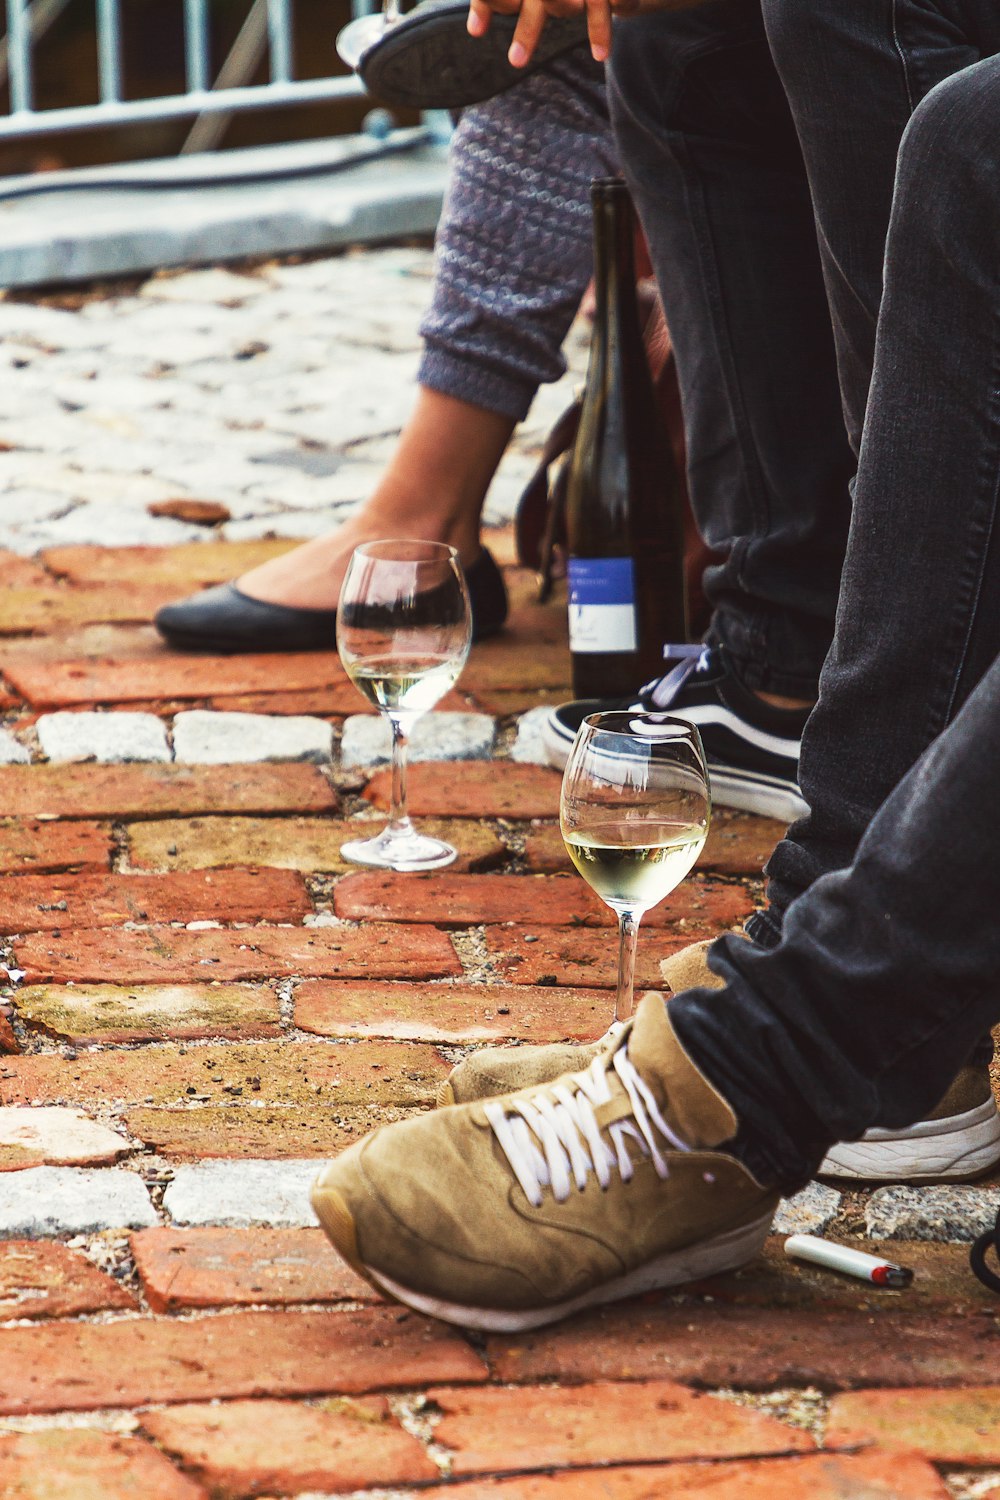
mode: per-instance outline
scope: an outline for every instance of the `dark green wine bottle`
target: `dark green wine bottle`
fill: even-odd
[[[679,477],[659,411],[640,327],[635,290],[633,211],[624,181],[612,178],[593,181],[595,314],[586,385],[578,433],[570,464],[567,493],[569,628],[573,686],[576,697],[614,697],[631,693],[660,673],[664,643],[687,640],[682,493]]]

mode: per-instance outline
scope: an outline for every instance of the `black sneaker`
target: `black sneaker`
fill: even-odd
[[[552,709],[543,725],[543,740],[550,765],[563,769],[580,724],[588,714],[626,709],[648,712],[665,711],[698,727],[704,746],[715,804],[791,822],[809,811],[797,784],[800,738],[809,711],[779,709],[766,704],[737,680],[722,648],[686,645],[665,647],[665,661],[679,663],[628,700],[579,699]]]

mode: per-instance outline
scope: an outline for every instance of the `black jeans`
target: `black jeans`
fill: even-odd
[[[802,771],[815,810],[772,858],[772,867],[801,841],[806,850],[821,807],[835,820],[838,797],[850,805],[851,777],[869,787],[920,754],[922,741],[938,736],[884,804],[839,873],[817,873],[785,913],[779,945],[768,951],[729,937],[712,947],[712,964],[729,982],[722,994],[694,991],[671,1001],[671,1013],[685,1045],[736,1109],[744,1131],[742,1154],[759,1176],[787,1184],[805,1179],[832,1140],[856,1137],[872,1126],[904,1127],[931,1109],[1000,1012],[1000,561],[997,520],[1000,495],[1000,55],[965,68],[930,91],[912,114],[899,153],[870,396],[861,447],[854,517],[835,641],[803,748]],[[857,579],[870,579],[873,597],[858,595]],[[893,695],[880,700],[875,685],[889,680]]]
[[[948,250],[933,243],[941,218],[964,211],[950,158],[935,164],[924,149],[939,117],[933,112],[909,145],[909,175],[936,174],[896,206],[903,219],[889,251],[889,288],[912,286],[911,315],[893,323],[883,364],[898,390],[881,394],[870,419],[868,460],[857,480],[846,555],[847,475],[854,465],[832,387],[834,346],[846,425],[857,448],[870,382],[899,144],[913,109],[935,84],[1000,49],[1000,7],[992,0],[764,0],[765,33],[758,0],[711,0],[695,11],[625,21],[617,28],[610,80],[612,121],[653,252],[675,341],[695,462],[691,488],[699,523],[710,537],[736,536],[728,564],[708,579],[719,638],[732,648],[748,685],[792,692],[812,649],[824,648],[829,593],[840,581],[835,643],[823,670],[819,703],[804,736],[799,779],[812,816],[794,826],[768,863],[770,909],[751,926],[756,941],[775,943],[787,905],[824,873],[847,866],[875,810],[956,710],[1000,646],[1000,579],[993,583],[993,497],[989,459],[977,441],[984,413],[965,404],[943,435],[927,419],[951,392],[991,380],[987,367],[966,378],[965,362],[984,310],[971,285],[960,306],[940,278]],[[987,170],[997,170],[993,140],[982,140]],[[905,424],[915,395],[918,421]]]
[[[681,1036],[736,1109],[749,1134],[758,1170],[784,1183],[803,1180],[831,1140],[912,1122],[934,1104],[1000,1010],[996,995],[1000,712],[1000,559],[997,506],[1000,495],[1000,59],[1000,8],[983,0],[765,0],[769,34],[804,146],[832,308],[845,413],[852,430],[869,394],[834,641],[803,743],[800,778],[811,812],[778,847],[768,867],[772,903],[764,936],[781,944],[769,956],[730,938],[713,949],[713,961],[731,982],[726,995],[685,997],[672,1008]],[[892,791],[941,732],[945,737],[897,792]],[[859,848],[875,811],[886,805]]]
[[[811,698],[831,640],[849,514],[848,482],[854,465],[841,420],[833,344],[805,169],[785,95],[772,65],[757,0],[712,0],[696,10],[636,18],[617,25],[608,77],[610,110],[624,170],[645,227],[676,352],[688,444],[690,493],[699,529],[727,560],[707,571],[704,588],[715,613],[710,638],[727,645],[747,686]]]

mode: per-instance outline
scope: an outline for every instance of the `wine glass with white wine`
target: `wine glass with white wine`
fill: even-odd
[[[619,967],[614,1022],[622,1023],[632,1015],[635,955],[639,923],[644,913],[664,899],[689,872],[703,847],[709,828],[711,804],[708,774],[697,728],[663,713],[621,712],[590,714],[580,726],[563,775],[560,814],[562,836],[575,867],[619,919]]]
[[[354,550],[342,587],[337,619],[337,646],[344,668],[359,692],[388,718],[392,733],[392,797],[389,823],[376,838],[350,841],[340,849],[343,859],[400,871],[429,870],[449,864],[456,858],[456,849],[442,840],[418,833],[406,812],[407,739],[416,720],[433,707],[457,681],[472,643],[469,596],[456,549],[442,543],[404,540],[365,543]]]

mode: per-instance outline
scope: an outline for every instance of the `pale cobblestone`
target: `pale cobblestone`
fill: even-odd
[[[411,762],[485,759],[489,757],[495,735],[495,720],[487,715],[435,711],[417,722],[408,741],[408,754]],[[388,722],[380,716],[358,715],[345,719],[341,744],[341,763],[345,768],[372,766],[387,763],[391,756],[391,738]]]
[[[414,399],[419,321],[430,293],[433,255],[422,247],[391,247],[261,267],[250,274],[220,266],[153,277],[136,292],[94,300],[73,311],[20,301],[0,302],[0,364],[6,374],[0,408],[0,440],[13,446],[0,454],[0,490],[30,492],[30,500],[9,515],[0,507],[0,544],[26,556],[61,544],[170,545],[217,535],[236,540],[258,536],[309,537],[339,522],[371,493]],[[487,525],[507,520],[551,421],[567,404],[585,366],[585,331],[568,341],[573,370],[553,388],[543,388],[528,420],[518,432],[487,503]],[[150,502],[184,495],[222,501],[233,517],[219,532],[146,514]],[[266,464],[269,451],[300,453],[303,464]],[[323,474],[308,466],[332,454],[346,461]]]
[[[993,1224],[1000,1209],[1000,1188],[954,1185],[944,1185],[913,1187],[896,1185],[877,1189],[864,1206],[867,1233],[874,1238],[966,1242],[972,1241]]]
[[[216,1160],[176,1168],[173,1179],[164,1196],[164,1208],[176,1224],[187,1226],[212,1225],[241,1228],[262,1224],[272,1227],[302,1227],[315,1224],[316,1220],[309,1203],[309,1189],[322,1164],[313,1160],[244,1161]]]
[[[153,714],[121,711],[104,713],[82,711],[54,713],[40,716],[36,726],[40,745],[45,756],[52,762],[77,762],[91,760],[101,763],[170,762],[171,753],[164,724]]]
[[[520,716],[517,722],[516,738],[510,752],[511,759],[524,763],[547,765],[548,759],[542,736],[542,728],[551,711],[550,706],[539,706],[528,711]]]
[[[842,1194],[836,1190],[818,1182],[811,1182],[798,1193],[780,1203],[773,1225],[773,1234],[809,1233],[819,1234],[831,1223],[840,1209]]]
[[[0,764],[10,764],[27,763],[31,760],[30,752],[15,736],[12,732],[0,727]]]
[[[330,761],[332,742],[331,725],[322,719],[299,715],[279,716],[194,710],[176,715],[173,728],[174,754],[177,762],[207,764],[229,764],[271,761],[302,761],[324,764]]]
[[[157,1220],[147,1189],[136,1174],[121,1168],[38,1167],[4,1174],[3,1192],[0,1196],[0,1238],[39,1238],[67,1234],[94,1233],[106,1229],[151,1227]]]

